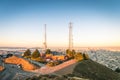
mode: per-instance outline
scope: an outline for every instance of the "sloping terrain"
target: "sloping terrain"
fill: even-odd
[[[109,68],[113,70],[115,70],[119,67],[120,69],[120,51],[116,51],[104,50],[106,49],[100,50],[101,49],[97,50],[91,50],[87,52],[90,58],[91,60],[92,58],[92,60],[104,65]]]
[[[37,68],[32,64],[28,62],[28,61],[18,57],[14,56],[10,57],[5,59],[5,63],[18,64],[20,64],[22,67],[22,69],[27,71],[31,70],[35,70]]]
[[[74,67],[73,75],[78,76],[76,77],[81,77],[88,78],[94,80],[120,80],[120,75],[112,70],[98,63],[91,60],[85,60],[77,64],[75,68]]]
[[[74,69],[77,64],[78,63],[74,63],[72,64],[71,64],[60,69],[55,71],[54,73],[60,75],[72,74],[72,73]]]
[[[73,65],[71,65],[61,69],[60,70],[55,72],[56,74],[63,75],[68,74],[68,73],[72,75],[73,76],[79,77],[82,78],[86,78],[92,80],[120,80],[120,75],[112,70],[98,63],[91,60],[84,60],[80,62],[76,64],[75,64],[74,68]],[[73,71],[72,74],[68,72],[70,71],[68,70]]]

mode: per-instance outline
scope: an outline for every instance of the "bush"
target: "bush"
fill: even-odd
[[[54,66],[59,65],[61,63],[59,61],[55,61],[54,64]]]
[[[55,62],[49,62],[45,65],[52,67],[57,65],[60,64],[58,61],[53,61]]]
[[[45,57],[48,58],[52,58],[53,55],[51,54],[46,54]]]
[[[82,53],[79,52],[75,54],[74,58],[78,61],[80,61],[84,59]]]
[[[55,66],[54,63],[55,62],[48,62],[46,65],[51,67]]]
[[[115,72],[116,72],[120,73],[120,68],[118,68],[120,67],[116,68]]]
[[[31,58],[31,60],[34,60],[40,62],[44,62],[44,59],[40,57],[36,57],[38,58]]]
[[[71,59],[73,59],[75,54],[75,50],[70,51],[68,48],[66,51],[66,55]]]

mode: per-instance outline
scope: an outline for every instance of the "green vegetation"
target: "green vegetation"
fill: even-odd
[[[118,68],[120,67],[116,68],[115,72],[116,72],[120,73],[120,68]]]
[[[55,66],[54,63],[55,62],[48,62],[46,65],[51,67]]]
[[[70,58],[68,59],[76,59],[78,61],[84,60],[88,60],[89,58],[88,54],[83,53],[79,52],[75,53],[77,52],[74,50],[70,51],[68,48],[66,51],[66,55]]]
[[[82,53],[79,52],[75,54],[74,57],[77,61],[79,61],[83,60],[83,57]]]
[[[84,60],[80,62],[75,66],[72,74],[74,74],[74,76],[85,78],[88,78],[90,80],[120,80],[120,75],[112,70],[103,65],[89,59],[90,60]]]
[[[44,59],[40,57],[40,53],[37,48],[31,55],[31,51],[28,49],[24,52],[23,57],[26,58],[31,58],[29,59],[34,60],[40,62],[45,62],[45,60]]]
[[[66,51],[66,55],[71,59],[73,59],[76,52],[75,51],[75,50],[70,51],[68,48]]]
[[[32,57],[31,56],[31,51],[28,49],[24,52],[23,57],[28,58]]]
[[[41,63],[45,62],[43,58],[39,57],[35,58],[32,58],[30,59],[38,62],[43,62]]]
[[[89,58],[88,54],[83,53],[83,56],[84,60],[88,60]]]
[[[78,61],[85,60],[89,59],[89,56],[87,54],[83,53],[83,54],[79,52],[74,51],[76,50],[71,50],[67,49],[66,51],[66,55],[65,56],[66,60],[61,61],[63,60],[58,60],[54,61],[53,57],[54,59],[54,55],[53,55],[51,50],[49,49],[47,49],[45,53],[45,57],[42,57],[40,54],[39,50],[37,48],[31,55],[31,52],[28,48],[24,53],[23,57],[24,56],[26,58],[30,58],[32,60],[43,63],[48,63],[45,65],[52,66],[50,67],[55,66],[62,63],[64,61],[66,61],[72,59],[76,59]],[[51,60],[47,62],[46,59],[50,59]]]
[[[50,49],[47,49],[45,53],[46,54],[51,54],[52,53]]]
[[[68,77],[61,76],[53,75],[41,75],[39,76],[34,76],[30,78],[25,79],[27,80],[69,80]],[[70,80],[72,80],[71,78]]]
[[[34,59],[40,57],[40,53],[37,48],[32,54],[31,57],[32,58]]]
[[[45,65],[52,67],[57,65],[60,64],[58,61],[53,61],[55,62],[49,62]]]
[[[72,53],[73,54],[74,54],[75,56],[76,52],[73,48]]]

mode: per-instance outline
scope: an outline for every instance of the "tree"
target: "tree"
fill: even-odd
[[[75,50],[70,51],[68,48],[66,51],[66,55],[70,58],[74,58]]]
[[[89,58],[88,54],[83,53],[83,56],[84,60],[88,60]]]
[[[31,56],[31,52],[30,49],[28,49],[24,52],[23,56],[26,57],[27,57]]]
[[[70,51],[68,48],[66,51],[66,53],[67,55]]]
[[[115,73],[116,72],[120,73],[120,68],[119,67],[115,69]]]
[[[46,54],[51,54],[51,50],[49,49],[47,49],[45,53]]]
[[[74,56],[76,53],[76,52],[73,48],[72,53]]]
[[[32,54],[31,56],[32,58],[36,58],[40,57],[40,53],[37,48]]]

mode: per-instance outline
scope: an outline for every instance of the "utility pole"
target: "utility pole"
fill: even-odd
[[[70,21],[69,26],[69,50],[71,51],[73,47],[73,41],[72,28],[72,23]]]
[[[45,29],[44,34],[44,47],[46,52],[47,46],[46,38],[47,40],[46,35],[47,35],[46,32],[46,23],[44,26],[44,31]]]

